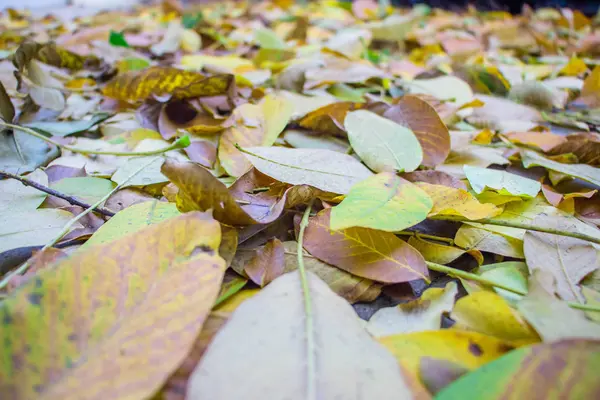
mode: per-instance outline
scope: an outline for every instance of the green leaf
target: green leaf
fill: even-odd
[[[111,180],[94,177],[73,177],[71,178],[64,178],[52,184],[51,188],[60,192],[77,198],[87,203],[92,204],[98,201],[111,191],[116,186]]]
[[[419,141],[411,130],[392,121],[366,110],[358,110],[347,114],[344,124],[352,147],[369,168],[377,172],[390,171],[410,172],[416,169],[423,160],[423,152]]]
[[[480,194],[487,188],[496,190],[499,194],[506,195],[513,195],[525,198],[532,198],[536,196],[541,189],[541,184],[537,181],[506,172],[506,171],[495,170],[465,165],[463,169],[468,180],[475,193]]]
[[[31,211],[37,209],[43,203],[47,196],[47,194],[32,187],[23,184],[15,179],[6,178],[0,181],[0,213],[27,211]],[[27,179],[45,186],[48,186],[48,177],[43,171],[39,169],[24,177]]]
[[[523,165],[527,168],[535,166],[540,166],[590,182],[600,187],[600,168],[596,168],[585,164],[564,164],[544,157],[534,151],[526,150],[522,154],[522,159]]]
[[[129,48],[131,47],[127,42],[122,32],[118,32],[111,30],[110,32],[109,39],[109,43],[114,46],[119,47],[124,47]]]
[[[272,29],[257,29],[254,36],[255,40],[261,48],[274,49],[286,49],[287,47],[286,43],[279,37],[277,35]]]
[[[182,23],[183,27],[187,29],[191,29],[195,28],[198,23],[203,20],[203,13],[201,12],[197,12],[195,13],[188,13],[183,15],[182,19]]]
[[[505,355],[458,379],[436,395],[435,400],[488,400],[508,398],[531,399],[536,398],[595,399],[600,389],[600,382],[597,377],[597,372],[600,367],[600,342],[585,340],[565,340],[557,342],[524,347],[512,351]]]
[[[6,131],[0,133],[0,169],[15,174],[21,174],[33,171],[40,166],[47,165],[50,161],[59,156],[59,151],[57,147],[31,135],[18,131],[11,133]]]
[[[523,262],[513,261],[484,265],[477,270],[478,275],[484,278],[522,292],[527,292],[528,288],[527,285],[529,272],[527,268],[527,264]],[[494,291],[503,297],[508,301],[513,303],[521,299],[523,296],[498,288],[493,287]]]
[[[433,202],[426,192],[410,182],[401,178],[390,172],[383,172],[368,178],[354,185],[342,203],[332,209],[330,225],[332,230],[339,230],[354,227],[363,227],[393,232],[402,230],[417,224],[425,219],[432,208]]]
[[[36,129],[53,136],[59,136],[63,137],[87,131],[96,125],[102,122],[110,117],[110,114],[106,113],[97,113],[90,120],[68,121],[46,121],[29,123],[24,125],[25,126]]]
[[[139,230],[149,225],[158,223],[181,214],[174,203],[170,203],[155,201],[149,201],[130,206],[119,212],[98,229],[92,236],[80,249],[84,249],[88,247],[112,241]]]
[[[0,253],[4,251],[20,247],[44,245],[56,236],[73,216],[70,212],[56,209],[38,209],[40,210],[16,212],[6,212],[0,213],[0,239]],[[78,224],[75,228],[79,228],[82,226]]]
[[[118,64],[119,72],[123,72],[136,71],[144,69],[150,66],[150,61],[146,59],[142,58],[128,57],[120,60]]]

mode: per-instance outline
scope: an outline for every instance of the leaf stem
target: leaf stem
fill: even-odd
[[[297,247],[297,255],[298,269],[300,276],[303,291],[305,312],[306,316],[305,323],[305,327],[307,338],[307,400],[316,400],[316,388],[315,384],[316,378],[315,342],[313,320],[312,306],[309,289],[308,279],[303,258],[303,244],[304,232],[308,224],[308,220],[312,207],[313,200],[311,200],[304,212],[299,228]]]
[[[420,239],[420,238],[433,240],[447,243],[452,246],[453,244],[454,246],[454,240],[451,238],[437,236],[433,235],[425,234],[419,232],[411,231],[397,231],[399,232],[394,232],[395,235],[408,236],[413,236]]]
[[[427,218],[434,220],[442,220],[462,222],[471,222],[475,223],[509,227],[557,235],[571,237],[595,243],[600,244],[600,239],[586,234],[539,226],[530,224],[511,221],[504,221],[491,218],[487,219],[472,220],[459,216],[445,216],[438,215]]]
[[[427,261],[426,262],[428,268],[435,271],[444,273],[456,277],[475,281],[483,284],[489,286],[502,289],[510,292],[516,294],[523,296],[527,295],[527,292],[485,278],[479,275],[443,265]],[[566,302],[571,308],[588,311],[600,312],[600,306],[596,306],[571,302]]]
[[[86,155],[88,154],[99,155],[128,156],[148,156],[160,154],[173,150],[185,148],[191,144],[190,138],[186,135],[179,138],[171,145],[160,149],[150,151],[138,152],[124,152],[102,151],[79,149],[68,145],[62,144],[37,132],[30,128],[4,122],[0,120],[0,125],[8,128],[15,129],[33,136],[46,142],[65,150]]]
[[[72,196],[62,193],[36,182],[21,176],[17,175],[1,170],[0,171],[0,177],[4,176],[5,177],[17,180],[26,186],[32,187],[40,191],[48,194],[62,199],[70,203],[70,204],[79,206],[85,209],[92,207],[88,204],[83,202]],[[115,213],[111,211],[101,207],[97,207],[93,209],[101,214],[106,216],[111,217],[115,215]]]
[[[44,246],[40,251],[40,253],[55,245],[63,236],[67,234],[76,223],[82,218],[91,212],[97,207],[104,202],[113,194],[125,185],[134,177],[144,169],[157,160],[154,157],[150,162],[146,163],[132,173],[122,182],[98,201],[79,214],[68,221],[56,237],[46,244]],[[0,289],[3,289],[10,281],[15,276],[24,273],[30,266],[31,258],[24,263],[12,272],[7,274],[0,282]]]

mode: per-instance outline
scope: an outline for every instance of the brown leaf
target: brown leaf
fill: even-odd
[[[393,106],[388,109],[382,116],[411,129],[419,141],[423,150],[423,158],[422,165],[430,167],[433,167],[444,162],[450,152],[450,136],[448,130],[433,107],[423,100],[416,96],[405,95]]]
[[[207,113],[203,110],[198,110],[188,101],[182,99],[180,100],[174,100],[170,101],[163,106],[159,114],[157,124],[159,131],[164,139],[168,140],[173,138],[178,135],[178,129],[184,129],[189,132],[196,135],[211,135],[223,131],[223,120],[215,119],[211,114]]]
[[[593,132],[586,132],[567,136],[565,140],[557,144],[550,149],[546,150],[548,155],[557,155],[569,153],[573,153],[577,156],[579,163],[582,163],[598,167],[600,167],[600,135]]]
[[[422,170],[420,171],[415,171],[408,173],[402,173],[402,178],[414,183],[419,182],[423,182],[431,184],[451,187],[464,190],[468,190],[466,184],[459,179],[447,173],[441,171],[429,170]]]
[[[365,103],[345,102],[339,102],[327,105],[311,112],[298,121],[299,126],[321,133],[342,137],[346,137],[346,133],[344,127],[344,121],[347,113],[353,111],[364,108],[366,105]]]
[[[305,233],[304,246],[311,254],[321,260],[338,267],[355,275],[386,283],[393,283],[404,282],[419,279],[427,279],[428,271],[423,258],[418,251],[391,233],[365,228],[350,228],[332,232],[329,227],[331,209],[326,209],[310,219]]]
[[[256,250],[254,257],[247,261],[244,267],[244,270],[250,279],[255,283],[261,287],[263,287],[268,284],[276,278],[284,273],[284,248],[282,242],[277,239],[272,239],[264,246]]]
[[[183,212],[194,210],[200,210],[204,211],[212,209],[214,217],[221,222],[232,225],[245,225],[270,222],[276,219],[281,213],[283,209],[284,201],[275,202],[269,199],[269,205],[262,203],[260,207],[252,207],[242,208],[224,184],[219,181],[207,170],[200,166],[193,163],[176,161],[167,158],[160,171],[179,187],[177,198],[178,209]]]
[[[505,135],[511,142],[535,147],[545,152],[547,152],[556,147],[568,141],[566,137],[548,132],[512,132]]]

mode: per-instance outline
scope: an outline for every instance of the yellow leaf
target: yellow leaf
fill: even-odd
[[[230,92],[234,84],[234,76],[225,74],[208,77],[195,72],[185,71],[170,67],[151,67],[141,71],[132,71],[119,75],[103,88],[103,95],[131,103],[141,102],[152,96],[159,96],[170,95],[176,98],[187,98],[222,95]]]
[[[257,105],[246,103],[236,108],[231,117],[232,125],[224,131],[219,142],[218,155],[222,165],[229,175],[237,177],[242,175],[253,166],[244,155],[237,149],[236,145],[246,148],[257,146],[271,146],[290,120],[293,110],[292,104],[286,99],[280,96],[268,95]]]
[[[109,243],[91,247],[74,255],[43,271],[1,304],[4,326],[0,333],[3,343],[11,343],[0,363],[0,387],[12,399],[62,399],[82,396],[89,398],[146,398],[152,395],[186,356],[216,298],[226,264],[217,252],[221,238],[220,225],[207,214],[195,212],[170,219]]]
[[[600,66],[596,66],[589,75],[585,78],[582,90],[581,89],[580,100],[590,107],[600,107]]]
[[[408,243],[421,253],[422,256],[428,261],[440,264],[447,264],[457,259],[466,253],[470,254],[476,260],[479,265],[483,264],[484,258],[480,251],[475,249],[465,250],[454,246],[450,246],[421,239],[418,237],[410,237]]]
[[[470,370],[474,370],[512,350],[514,346],[499,339],[474,332],[445,329],[446,330],[428,331],[393,335],[377,338],[379,342],[393,354],[401,365],[409,370],[418,374],[419,367],[424,357],[429,357],[449,361]]]
[[[559,75],[574,76],[578,76],[584,74],[588,69],[586,63],[581,59],[577,57],[573,56],[565,66],[559,71]]]
[[[456,216],[461,216],[473,220],[493,217],[500,214],[502,210],[492,204],[482,204],[468,192],[462,189],[439,185],[434,185],[423,182],[419,182],[415,184],[425,191],[432,199],[434,204],[429,216],[443,215]]]
[[[519,346],[539,342],[540,339],[536,332],[527,324],[517,311],[513,310],[503,297],[493,292],[485,291],[476,291],[462,298],[457,301],[451,314],[451,318],[456,322],[455,329],[473,331],[507,341]]]
[[[509,236],[483,229],[476,228],[465,224],[457,232],[455,238],[455,244],[467,250],[475,249],[483,251],[521,259],[525,258],[523,247],[523,240],[514,238]]]
[[[191,53],[199,51],[202,45],[202,41],[200,37],[197,32],[191,29],[185,29],[181,35],[181,41],[180,45],[183,50]]]
[[[489,129],[486,128],[477,134],[474,138],[472,142],[476,144],[482,145],[486,145],[491,143],[493,138],[495,134]]]
[[[205,67],[218,69],[222,72],[229,73],[233,73],[240,70],[248,69],[254,69],[254,64],[249,60],[234,56],[220,56],[198,55],[186,55],[181,58],[181,65],[188,69],[200,70]]]

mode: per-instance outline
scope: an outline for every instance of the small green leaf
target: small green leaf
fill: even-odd
[[[352,147],[367,166],[376,172],[391,171],[409,172],[414,170],[421,164],[423,157],[423,152],[419,141],[411,130],[392,121],[366,110],[358,110],[347,114],[344,124]]]
[[[393,232],[402,230],[412,226],[424,220],[432,208],[433,202],[426,192],[410,182],[403,179],[390,172],[383,172],[368,178],[354,185],[342,203],[332,209],[330,224],[331,230],[339,230],[354,227],[363,227]]]
[[[127,42],[122,32],[117,32],[112,30],[110,31],[109,42],[110,44],[117,47],[124,47],[129,48],[131,47]]]
[[[116,185],[109,180],[95,177],[74,177],[70,178],[64,178],[51,185],[51,188],[65,194],[76,197],[78,199],[91,204],[95,203],[101,199],[113,189]]]
[[[286,43],[280,38],[279,38],[275,32],[269,29],[260,29],[255,32],[255,40],[261,48],[276,49],[286,49],[287,47]]]
[[[537,181],[506,172],[506,171],[495,170],[465,165],[463,169],[468,180],[473,190],[478,194],[482,193],[487,188],[492,189],[503,195],[513,195],[525,198],[532,198],[536,196],[541,189],[541,184]]]
[[[202,22],[203,16],[202,12],[198,12],[196,13],[190,13],[183,15],[182,20],[182,24],[184,28],[189,29],[194,29],[201,20]]]

